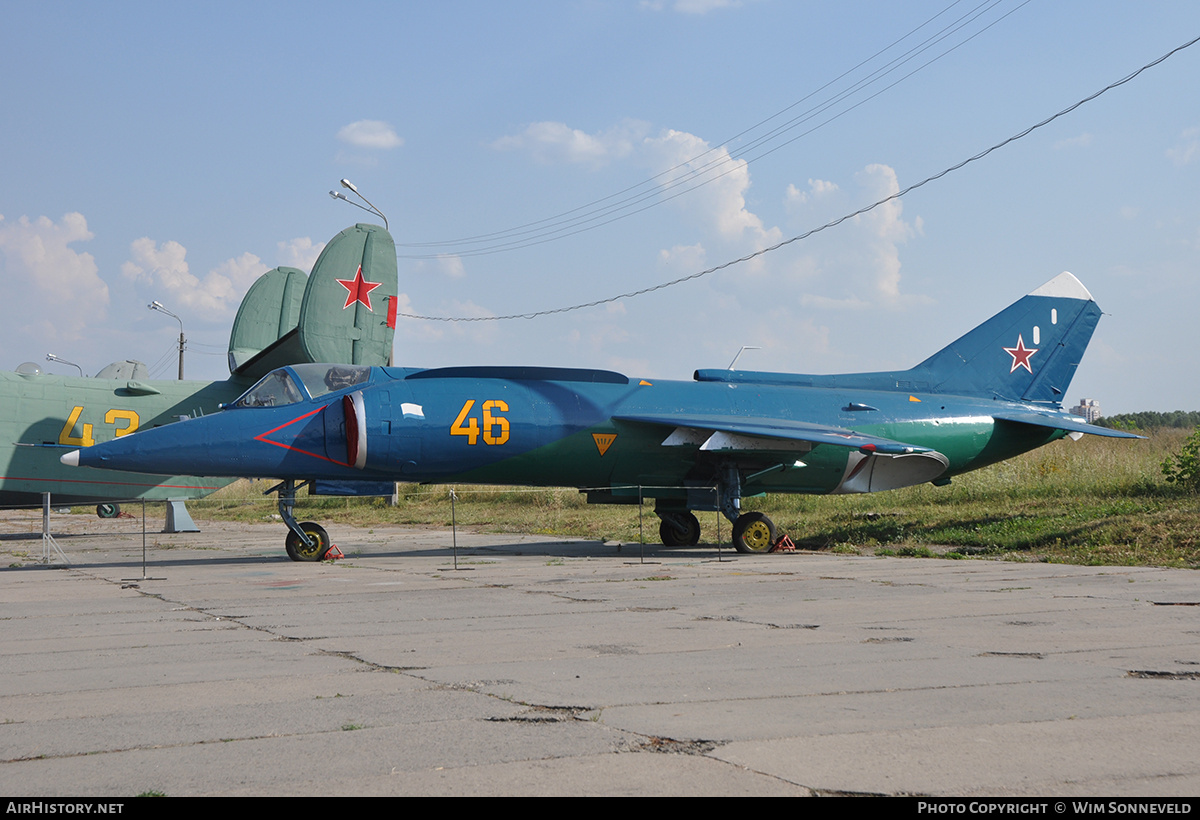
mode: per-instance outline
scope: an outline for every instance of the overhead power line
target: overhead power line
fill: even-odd
[[[902,197],[913,191],[963,168],[1057,120],[1110,91],[1128,83],[1147,70],[1160,64],[1174,55],[1200,42],[1200,37],[1196,37],[1161,56],[1119,80],[1080,100],[1055,114],[960,162],[884,198],[801,234],[733,260],[681,277],[644,288],[589,302],[533,312],[485,317],[445,317],[400,313],[403,318],[448,322],[476,322],[534,318],[585,309],[639,296],[694,280],[756,258],[812,236]]]
[[[733,150],[727,146],[767,125],[858,72],[914,36],[962,2],[957,0],[896,40],[797,101],[713,147],[658,174],[615,193],[561,213],[505,230],[448,240],[396,244],[400,247],[423,251],[399,254],[400,258],[431,259],[449,255],[478,256],[531,247],[599,228],[665,203],[710,184],[826,126],[925,69],[971,41],[1032,1],[1024,0],[977,30],[970,30],[985,15],[1010,0],[984,0],[877,68],[798,114]],[[850,105],[839,107],[904,68],[908,72]],[[950,38],[965,31],[968,35],[914,66],[910,64]],[[777,141],[804,125],[808,128],[781,142]]]

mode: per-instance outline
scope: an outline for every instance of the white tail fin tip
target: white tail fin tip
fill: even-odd
[[[1065,271],[1033,291],[1028,295],[1076,299],[1086,301],[1094,301],[1093,297],[1080,281],[1072,274]]]

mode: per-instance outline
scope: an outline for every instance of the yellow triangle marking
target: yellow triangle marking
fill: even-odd
[[[908,400],[911,402],[920,402],[922,401],[914,396],[910,395]]]
[[[644,379],[639,381],[639,386],[652,386],[652,383]]]
[[[592,436],[599,452],[600,456],[603,457],[609,448],[617,438],[617,434],[609,434],[593,433]]]

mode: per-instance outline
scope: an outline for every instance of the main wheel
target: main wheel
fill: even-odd
[[[733,525],[733,543],[737,551],[743,553],[764,553],[770,550],[776,539],[776,533],[774,525],[770,518],[760,512],[749,512],[739,516]]]
[[[693,546],[698,543],[700,536],[700,524],[695,515],[689,511],[662,513],[659,533],[663,544],[670,547]]]
[[[104,519],[110,519],[118,517],[120,513],[120,508],[118,504],[112,503],[103,503],[96,506],[96,513],[99,518]]]
[[[286,540],[286,550],[289,557],[294,561],[313,562],[323,560],[330,547],[329,536],[324,528],[313,522],[305,522],[298,524],[312,543],[311,547],[305,546],[297,534],[289,530]]]

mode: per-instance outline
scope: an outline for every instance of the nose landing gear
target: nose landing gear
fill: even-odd
[[[294,561],[314,562],[324,560],[331,547],[330,539],[326,530],[314,522],[297,523],[293,513],[296,491],[308,482],[301,482],[298,486],[294,480],[286,480],[266,491],[268,493],[279,491],[278,509],[281,517],[290,530],[284,543],[288,556]]]

